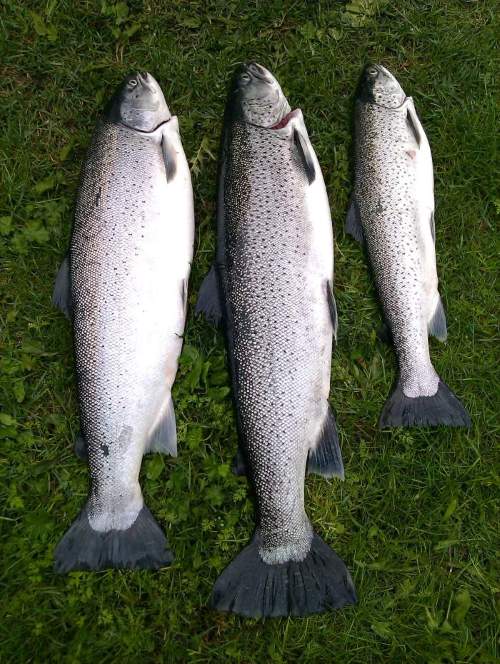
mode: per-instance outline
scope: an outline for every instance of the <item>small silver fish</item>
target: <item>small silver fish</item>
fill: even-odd
[[[194,227],[192,190],[189,170],[180,139],[177,118],[171,116],[160,87],[149,73],[136,73],[127,77],[109,104],[102,119],[98,122],[83,170],[69,254],[57,277],[53,301],[72,317],[82,438],[87,448],[91,482],[88,502],[55,551],[57,571],[114,567],[159,567],[170,563],[172,558],[163,533],[144,503],[138,479],[143,453],[156,450],[176,455],[176,426],[171,394],[181,348],[186,314],[187,290],[192,257]]]
[[[385,317],[390,329],[399,365],[399,374],[396,387],[386,403],[380,418],[380,427],[444,425],[455,426],[470,426],[470,418],[463,406],[435,371],[430,358],[428,339],[429,332],[442,342],[447,337],[446,319],[438,288],[435,249],[433,170],[430,147],[411,98],[407,97],[395,77],[381,65],[370,65],[365,68],[360,84],[356,103],[355,134],[356,156],[354,192],[346,223],[346,231],[367,247]]]
[[[253,62],[237,71],[226,108],[219,186],[217,259],[200,292],[197,309],[213,320],[224,317],[238,419],[240,444],[256,497],[257,521],[254,539],[220,576],[213,591],[213,607],[247,616],[305,615],[355,602],[355,593],[351,577],[341,558],[314,532],[304,507],[304,480],[306,469],[327,476],[344,476],[334,416],[328,404],[332,342],[337,322],[333,290],[333,240],[329,204],[322,174],[300,110],[292,111],[277,81],[265,68]]]

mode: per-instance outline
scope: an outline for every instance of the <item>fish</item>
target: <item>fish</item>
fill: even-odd
[[[249,545],[233,560],[216,581],[210,602],[214,608],[249,617],[301,616],[341,607],[356,601],[353,581],[343,561],[315,532],[303,506],[306,465],[313,473],[344,478],[344,471],[334,415],[328,403],[332,345],[338,323],[333,287],[333,235],[329,204],[322,173],[306,129],[301,109],[292,110],[276,78],[265,67],[253,62],[241,66],[235,74],[226,105],[219,172],[217,216],[218,237],[215,261],[200,289],[196,311],[225,327],[240,445],[256,502],[256,529]]]
[[[69,251],[57,275],[52,302],[72,319],[82,443],[88,451],[90,487],[87,503],[55,549],[55,569],[59,572],[113,568],[161,568],[174,560],[163,532],[145,504],[139,482],[139,473],[144,452],[162,452],[176,457],[177,443],[175,414],[171,394],[183,342],[189,277],[193,253],[194,231],[193,195],[189,168],[181,142],[178,119],[171,114],[157,80],[146,71],[128,75],[109,102],[94,131],[82,172]]]
[[[355,105],[355,179],[353,193],[347,216],[345,230],[367,248],[379,296],[398,362],[398,374],[394,388],[383,408],[379,422],[381,428],[443,425],[470,427],[470,415],[459,400],[437,373],[431,361],[428,338],[429,333],[443,343],[447,337],[446,316],[438,288],[438,278],[436,269],[433,168],[430,146],[411,97],[407,97],[397,79],[385,68],[377,63],[365,66],[358,88]]]

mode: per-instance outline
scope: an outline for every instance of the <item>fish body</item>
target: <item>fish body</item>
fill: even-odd
[[[461,404],[441,380],[431,363],[428,339],[429,332],[443,342],[447,335],[445,315],[438,289],[435,248],[433,170],[431,152],[428,141],[415,109],[413,100],[405,95],[396,79],[384,67],[371,65],[365,69],[356,104],[356,143],[355,187],[347,222],[347,231],[366,243],[378,291],[398,359],[399,375],[396,389],[386,405],[381,418],[381,426],[449,424],[454,425],[468,425],[470,419]]]
[[[88,452],[91,486],[87,506],[58,547],[55,563],[61,571],[81,568],[162,566],[172,560],[163,535],[144,504],[138,478],[144,452],[161,451],[176,455],[176,431],[171,389],[175,378],[185,322],[188,281],[192,256],[194,224],[190,175],[179,136],[177,119],[171,117],[157,82],[148,74],[131,77],[134,92],[141,88],[146,100],[153,94],[160,100],[157,119],[144,128],[125,124],[111,109],[97,125],[83,170],[69,254],[70,309],[72,315],[81,429]],[[83,527],[101,544],[94,552],[77,544]],[[109,533],[116,533],[121,545],[112,550]],[[133,530],[131,551],[126,538]],[[138,529],[145,537],[142,543],[138,541]]]
[[[217,608],[251,616],[282,615],[304,615],[355,601],[352,581],[342,561],[314,532],[304,507],[304,480],[309,457],[314,470],[329,475],[344,475],[333,414],[328,404],[332,341],[337,322],[332,290],[333,272],[333,241],[329,205],[319,164],[309,139],[301,111],[292,112],[275,78],[261,66],[252,62],[237,74],[226,112],[219,183],[218,244],[215,270],[201,289],[198,310],[211,313],[210,296],[216,287],[225,323],[237,413],[240,444],[256,497],[256,532],[252,543],[222,574],[214,588],[213,603]],[[318,558],[324,560],[321,573]],[[313,590],[313,578],[319,582]]]

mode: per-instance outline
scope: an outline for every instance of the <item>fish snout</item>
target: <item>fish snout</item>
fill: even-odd
[[[274,78],[268,70],[262,66],[255,62],[250,62],[246,67],[247,71],[254,77],[270,83],[274,82]]]

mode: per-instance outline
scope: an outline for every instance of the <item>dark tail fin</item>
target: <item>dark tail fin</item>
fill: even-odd
[[[315,473],[327,477],[331,477],[335,476],[344,479],[344,468],[336,424],[335,417],[330,407],[328,406],[327,416],[322,431],[321,436],[315,448],[310,449],[307,466],[308,473]]]
[[[263,562],[259,552],[260,537],[256,535],[251,542],[222,573],[215,584],[212,597],[212,608],[254,618],[286,616],[303,616],[341,607],[356,602],[356,594],[351,577],[344,563],[330,547],[318,536],[314,534],[309,553],[304,560],[272,565]]]
[[[413,398],[407,397],[398,383],[384,406],[379,422],[380,428],[393,427],[432,426],[442,425],[460,427],[471,427],[471,422],[468,412],[446,384],[440,379],[436,394],[432,396],[424,396]]]
[[[55,570],[61,574],[75,570],[99,570],[109,568],[157,569],[169,565],[173,559],[172,553],[168,550],[165,536],[148,508],[144,506],[131,526],[126,530],[114,530],[103,532],[95,531],[89,523],[86,508],[82,511],[58,545],[55,552]]]

